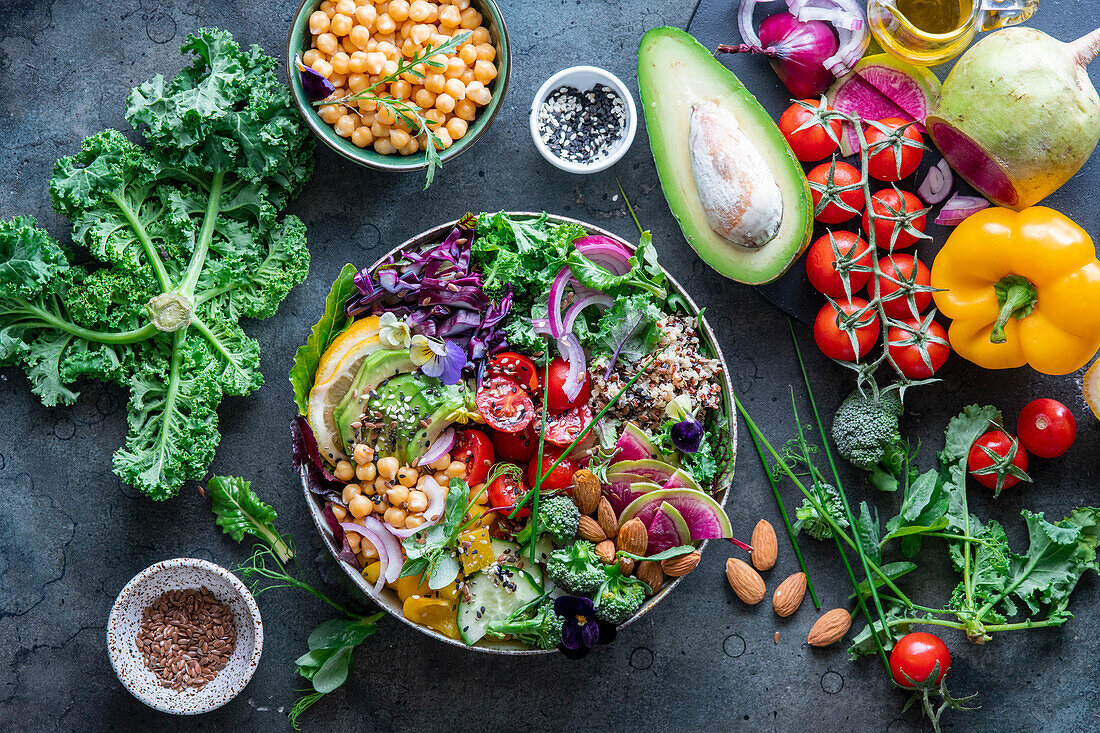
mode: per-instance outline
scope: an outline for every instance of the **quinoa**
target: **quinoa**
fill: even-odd
[[[642,376],[607,413],[608,417],[621,421],[631,421],[652,433],[658,432],[667,419],[665,408],[672,399],[681,394],[690,396],[694,405],[709,409],[719,409],[721,397],[720,377],[723,369],[719,360],[708,358],[702,353],[694,319],[668,315],[655,322],[660,334],[656,348],[657,357]],[[593,362],[591,373],[595,410],[602,409],[610,400],[636,373],[638,364],[626,364],[620,359],[605,380],[609,356],[601,356]]]

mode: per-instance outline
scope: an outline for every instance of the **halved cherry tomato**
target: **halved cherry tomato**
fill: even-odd
[[[533,419],[521,432],[503,432],[495,430],[491,432],[491,438],[498,459],[515,463],[522,465],[529,461],[537,452],[538,440],[538,433],[536,429],[536,423]]]
[[[520,432],[534,419],[535,413],[531,398],[516,381],[506,377],[494,377],[485,381],[476,396],[475,401],[481,415],[490,426],[503,432]]]
[[[834,165],[832,177],[832,184],[838,187],[843,187],[858,184],[863,180],[857,168],[847,163],[837,161],[835,164],[823,163],[815,167],[806,176],[811,185],[811,194],[815,211],[824,194],[814,186],[829,188],[830,165]],[[828,224],[844,222],[856,216],[864,208],[864,192],[858,187],[835,194],[836,196],[855,211],[851,211],[842,208],[832,201],[828,202],[822,210],[814,217],[817,221]]]
[[[522,476],[516,477],[510,472],[505,472],[492,481],[486,488],[487,495],[490,503],[494,508],[509,510],[504,513],[506,517],[519,500],[526,494],[527,488]],[[518,512],[517,517],[528,516],[531,508],[525,507]]]
[[[881,147],[869,157],[867,172],[870,176],[881,181],[891,182],[898,181],[911,175],[919,165],[924,153],[923,149],[915,145],[900,143],[900,152],[894,144]],[[892,133],[908,124],[900,136],[921,145],[923,139],[915,124],[901,118],[894,117],[881,120],[877,123]],[[865,127],[866,144],[871,147],[886,139],[887,134],[872,124]],[[898,160],[900,156],[900,174]]]
[[[565,458],[544,478],[540,488],[540,493],[555,490],[566,490],[571,487],[573,476],[577,469],[575,464],[570,458]],[[544,446],[541,470],[547,472],[562,453],[562,449],[551,446]],[[528,464],[526,475],[529,484],[534,486],[538,477],[539,467],[537,454]]]
[[[903,320],[922,314],[931,302],[932,293],[924,291],[913,293],[913,299],[917,309],[916,314],[912,310],[908,298],[904,296],[889,299],[885,298],[903,288],[893,281],[903,281],[912,282],[916,285],[926,286],[930,285],[930,269],[913,255],[894,253],[881,258],[878,262],[878,267],[881,273],[879,288],[880,295],[883,299],[883,308],[888,317]]]
[[[854,330],[858,351],[853,351],[852,342],[848,332],[841,327],[839,315],[831,303],[827,303],[819,312],[814,322],[814,337],[819,348],[827,357],[842,361],[854,361],[868,353],[877,341],[880,334],[879,316],[875,311],[871,310],[864,314],[856,324]],[[835,301],[841,312],[850,316],[868,306],[868,302],[857,296],[850,299],[840,298]]]
[[[903,191],[900,196],[892,189],[883,189],[871,196],[871,209],[876,215],[885,217],[904,216],[908,218],[910,226],[918,232],[924,233],[926,223],[926,214],[911,216],[925,208],[917,197],[911,193]],[[890,250],[895,230],[896,234],[892,249],[903,249],[913,245],[919,239],[906,229],[903,222],[886,219],[874,219],[874,236],[876,247],[885,250]],[[870,211],[865,211],[862,220],[863,231],[870,237],[871,220],[869,215]]]
[[[569,368],[568,363],[559,357],[551,362],[549,369],[549,383],[547,393],[547,407],[553,413],[563,412],[573,407],[587,403],[591,395],[591,381],[586,370],[580,391],[575,398],[571,400],[566,397],[564,390],[564,384],[566,380]]]
[[[537,394],[539,386],[539,376],[537,368],[530,358],[517,352],[507,351],[495,355],[488,361],[486,374],[489,378],[501,376],[510,378],[514,380],[530,393]]]
[[[495,459],[495,453],[493,445],[483,431],[475,429],[467,429],[458,432],[455,445],[451,453],[452,461],[459,461],[465,463],[467,468],[465,479],[470,486],[484,481]]]
[[[833,242],[841,256],[850,256],[850,265],[871,268],[872,262],[869,244],[855,234],[845,231],[832,232],[832,242],[828,233],[822,236],[811,245],[806,257],[807,276],[815,289],[828,296],[836,298],[845,296],[843,280],[837,269],[837,256],[833,249]],[[847,274],[850,288],[853,294],[861,290],[871,277],[871,271],[850,270]]]
[[[951,667],[951,656],[945,644],[937,637],[927,632],[912,632],[902,637],[895,645],[890,655],[890,665],[893,678],[902,687],[911,688],[924,684],[938,684]],[[938,672],[935,680],[930,679],[934,670]]]
[[[797,102],[790,105],[780,118],[778,126],[798,160],[806,162],[822,160],[837,150],[839,140],[842,133],[841,119],[830,120],[828,124],[833,133],[832,139],[820,121],[803,129],[799,129],[814,117],[814,113]],[[808,99],[800,101],[820,109],[823,102]],[[832,111],[831,107],[825,105],[825,110]]]
[[[546,435],[546,441],[555,445],[563,447],[568,447],[593,420],[593,412],[586,403],[562,413],[548,417]]]

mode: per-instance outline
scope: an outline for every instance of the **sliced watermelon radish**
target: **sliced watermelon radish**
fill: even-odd
[[[690,474],[680,469],[676,469],[664,484],[664,488],[687,488],[702,491],[702,488]]]
[[[613,509],[618,513],[641,495],[648,492],[660,490],[665,487],[652,481],[646,477],[633,474],[616,474],[608,472],[607,480],[603,485],[604,494],[608,499]]]
[[[644,430],[632,422],[627,422],[624,426],[622,434],[616,444],[616,459],[623,461],[659,459],[661,455]]]
[[[662,503],[666,502],[678,510],[687,523],[693,541],[732,537],[732,531],[729,519],[720,505],[704,492],[682,489],[663,489],[646,493],[636,499],[624,509],[619,518],[620,525],[635,517],[639,517],[647,527],[651,524]]]
[[[652,555],[671,548],[692,543],[691,530],[682,514],[673,506],[667,502],[662,502],[648,527],[648,541],[646,555]]]
[[[610,465],[608,469],[608,475],[615,474],[628,473],[643,476],[648,480],[662,485],[668,481],[678,469],[664,461],[653,459],[629,460],[619,461]]]

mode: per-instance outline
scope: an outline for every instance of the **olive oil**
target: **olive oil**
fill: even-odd
[[[885,51],[909,63],[927,66],[942,63],[960,54],[973,40],[981,25],[982,12],[979,0],[868,0],[868,22],[873,35]]]
[[[895,0],[896,10],[918,29],[930,34],[942,35],[951,33],[960,27],[968,18],[972,3],[968,0]]]

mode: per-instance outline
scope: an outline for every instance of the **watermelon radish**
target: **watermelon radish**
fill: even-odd
[[[636,516],[647,526],[651,524],[662,503],[666,502],[678,510],[688,525],[693,541],[733,537],[730,522],[721,506],[705,493],[689,489],[663,489],[642,494],[624,509],[619,518],[620,526]]]
[[[680,469],[676,469],[664,484],[664,488],[687,488],[702,491],[702,488],[691,475]]]
[[[677,509],[667,502],[662,502],[648,527],[648,541],[646,555],[652,555],[674,547],[692,543],[691,533],[687,523],[683,516]]]
[[[663,461],[652,459],[644,460],[631,460],[619,461],[610,465],[607,470],[608,475],[625,473],[636,474],[656,483],[663,484],[669,480],[678,469]]]
[[[937,77],[925,68],[915,67],[886,54],[877,54],[862,59],[856,66],[852,73],[838,80],[828,92],[828,101],[835,110],[849,114],[857,114],[864,120],[876,121],[892,117],[917,121],[916,128],[923,133],[925,120],[935,103],[940,91],[940,83]],[[841,141],[841,153],[846,156],[856,154],[859,149],[857,135],[850,125],[846,125]]]
[[[659,459],[661,455],[643,429],[631,422],[626,422],[623,431],[615,446],[616,450],[615,458],[625,461]]]
[[[642,494],[664,488],[661,484],[653,482],[646,477],[633,474],[619,474],[607,473],[607,480],[603,485],[604,492],[613,508],[618,513]]]

